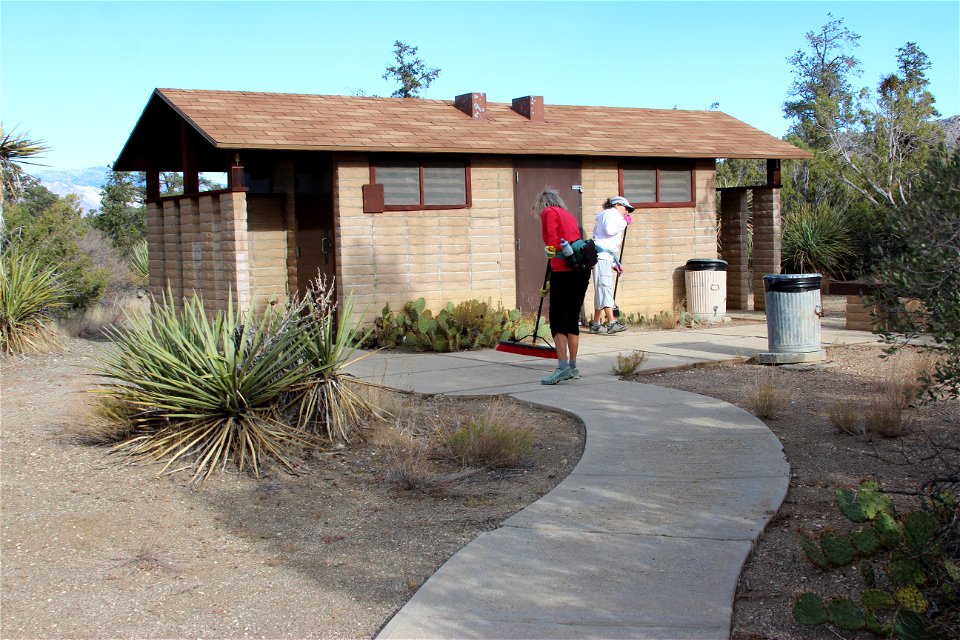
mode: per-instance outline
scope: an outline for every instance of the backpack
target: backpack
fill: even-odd
[[[575,253],[567,259],[574,270],[591,270],[596,264],[598,260],[598,253],[593,240],[586,240],[578,239],[570,245]]]

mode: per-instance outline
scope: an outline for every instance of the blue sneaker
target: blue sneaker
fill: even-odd
[[[571,379],[573,375],[571,368],[563,368],[557,367],[551,374],[541,380],[541,383],[547,385],[554,385],[564,380]]]
[[[581,375],[579,369],[575,367],[567,369],[571,372],[571,375],[570,379],[580,379]]]

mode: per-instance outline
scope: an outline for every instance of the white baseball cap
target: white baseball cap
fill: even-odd
[[[635,209],[630,203],[627,199],[621,196],[617,196],[610,199],[611,204],[616,205],[618,204],[623,206],[628,210],[631,214]]]

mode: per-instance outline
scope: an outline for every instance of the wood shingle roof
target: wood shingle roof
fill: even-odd
[[[532,121],[503,103],[487,103],[484,118],[474,119],[454,106],[453,100],[439,100],[171,89],[157,89],[155,94],[187,121],[215,148],[334,151],[470,153],[476,154],[621,156],[649,157],[798,159],[811,157],[809,153],[721,112],[557,105],[545,104],[543,122]]]

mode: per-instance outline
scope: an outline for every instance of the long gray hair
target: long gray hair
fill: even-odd
[[[533,205],[532,209],[535,214],[539,216],[546,207],[556,206],[565,209],[567,208],[559,193],[555,188],[547,187],[542,190],[538,195]]]

